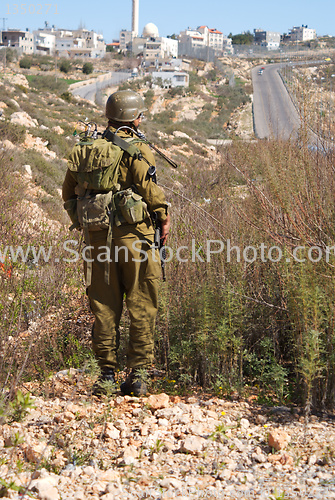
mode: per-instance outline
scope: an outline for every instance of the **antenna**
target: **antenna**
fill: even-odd
[[[0,18],[1,20],[2,18],[3,24],[3,31],[5,31],[5,23],[7,19],[8,21],[8,18],[5,18],[4,17]]]

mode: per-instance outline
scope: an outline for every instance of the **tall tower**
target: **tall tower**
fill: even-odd
[[[133,0],[132,20],[132,27],[133,37],[136,36],[138,36],[139,28],[139,0]]]

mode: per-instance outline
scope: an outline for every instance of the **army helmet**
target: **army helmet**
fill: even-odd
[[[131,90],[121,90],[123,91],[118,91],[110,95],[106,103],[106,117],[111,120],[124,123],[128,122],[132,122],[138,118],[141,113],[148,111],[141,96],[135,92]]]

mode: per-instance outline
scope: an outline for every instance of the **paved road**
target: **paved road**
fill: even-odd
[[[283,139],[296,138],[300,123],[299,114],[294,106],[278,72],[281,64],[273,64],[266,66],[262,74],[258,74],[259,66],[252,70],[252,76],[254,95],[253,94],[254,122],[255,133],[258,138],[268,138]]]
[[[105,88],[113,86],[118,85],[124,81],[128,80],[130,77],[130,72],[116,72],[112,74],[111,78],[101,81],[97,81],[91,84],[85,85],[81,87],[72,90],[72,95],[78,95],[83,98],[91,101],[95,103],[96,97],[98,92]]]

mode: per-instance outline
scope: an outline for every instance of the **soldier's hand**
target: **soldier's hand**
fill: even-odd
[[[161,237],[162,245],[165,245],[169,232],[170,226],[170,215],[168,214],[166,219],[162,221],[161,222]]]

